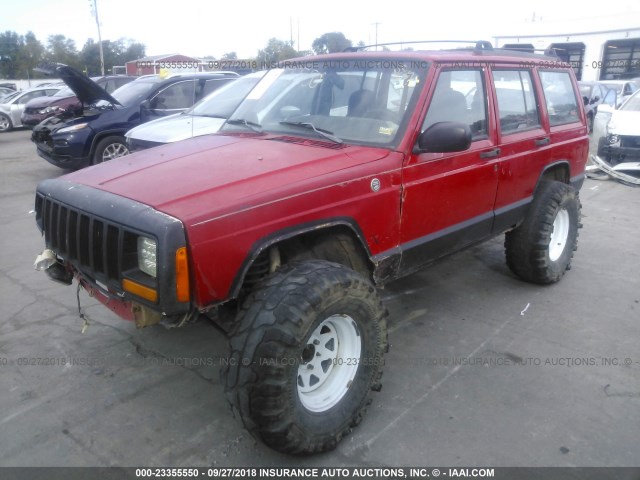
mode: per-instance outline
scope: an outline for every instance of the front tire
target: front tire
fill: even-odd
[[[258,285],[245,301],[239,314],[237,327],[230,339],[231,353],[228,365],[221,371],[225,393],[234,413],[251,433],[272,448],[286,453],[307,454],[330,450],[363,418],[371,390],[379,390],[387,341],[386,323],[388,314],[371,282],[345,266],[325,261],[314,260],[285,266]]]
[[[7,115],[1,114],[0,115],[0,132],[6,132],[10,131],[13,127],[11,120]]]
[[[94,152],[92,164],[98,164],[129,154],[129,151],[126,145],[124,137],[114,136],[109,136],[99,141]]]
[[[506,234],[505,245],[507,264],[514,273],[523,279],[532,283],[547,284],[559,281],[566,271],[570,269],[572,257],[577,248],[578,232],[580,226],[581,206],[577,191],[572,187],[561,182],[548,180],[541,182],[525,219],[521,225]]]

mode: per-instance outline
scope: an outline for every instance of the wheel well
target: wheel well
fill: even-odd
[[[547,167],[543,173],[538,183],[543,180],[552,180],[559,181],[569,185],[570,179],[569,165],[565,162],[561,162]]]
[[[92,141],[89,154],[89,158],[93,158],[96,148],[100,141],[107,137],[112,136],[116,136],[120,137],[125,138],[125,132],[119,131],[112,131],[110,132],[100,132],[99,134],[95,135]]]
[[[360,273],[369,278],[372,276],[373,266],[367,251],[358,235],[349,227],[341,225],[315,230],[307,231],[271,244],[256,257],[248,268],[244,277],[241,290],[248,291],[259,281],[274,271],[282,265],[297,261],[314,260],[326,260],[344,265]]]

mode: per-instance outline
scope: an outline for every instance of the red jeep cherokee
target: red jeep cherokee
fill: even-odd
[[[424,52],[358,52],[310,57],[291,61],[265,75],[217,135],[200,137],[146,151],[39,184],[36,197],[37,224],[44,235],[49,276],[70,284],[73,277],[113,311],[143,327],[160,321],[182,325],[199,314],[209,314],[229,331],[231,354],[222,371],[227,399],[245,426],[271,447],[289,453],[310,453],[331,449],[363,416],[370,391],[379,389],[384,354],[387,348],[387,313],[375,288],[411,273],[448,254],[506,232],[506,261],[513,272],[526,281],[544,284],[557,282],[570,267],[580,224],[578,190],[582,185],[588,148],[586,119],[572,69],[554,57],[495,50],[482,41],[475,48]]]

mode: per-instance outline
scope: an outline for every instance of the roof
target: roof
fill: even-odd
[[[486,49],[462,48],[461,49],[441,50],[382,51],[374,52],[367,51],[336,53],[299,58],[281,62],[286,66],[288,61],[292,66],[299,61],[303,67],[311,61],[318,62],[337,60],[352,60],[357,63],[359,60],[372,61],[376,60],[380,61],[391,60],[411,62],[436,62],[440,61],[459,62],[464,65],[474,62],[494,63],[521,62],[525,59],[529,62],[547,64],[552,61],[556,65],[562,61],[555,56],[505,49]]]

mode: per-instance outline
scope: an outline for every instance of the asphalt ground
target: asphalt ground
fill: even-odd
[[[83,334],[76,303],[76,288],[59,285],[33,269],[33,262],[44,246],[32,214],[36,183],[65,173],[38,157],[25,129],[0,135],[0,466],[389,466],[640,466],[640,251],[640,190],[611,181],[587,180],[581,192],[584,225],[571,271],[556,285],[541,288],[515,279],[505,265],[501,237],[453,256],[422,272],[391,284],[382,293],[390,312],[390,350],[387,356],[382,391],[375,394],[365,420],[332,452],[302,459],[274,452],[249,436],[229,412],[219,380],[219,362],[229,353],[225,336],[207,320],[174,331],[159,327],[138,330],[81,292],[80,301],[91,322]]]

